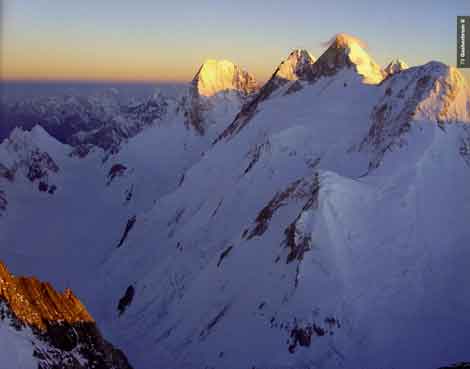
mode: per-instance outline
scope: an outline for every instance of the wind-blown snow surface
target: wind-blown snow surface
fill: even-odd
[[[279,92],[258,103],[255,114],[236,132],[220,139],[209,149],[207,136],[186,129],[183,119],[143,131],[100,167],[98,151],[81,160],[67,157],[63,144],[52,155],[61,169],[50,177],[59,189],[53,195],[32,191],[30,182],[5,184],[8,207],[0,222],[1,251],[14,272],[30,270],[59,284],[68,279],[114,345],[124,349],[132,364],[138,368],[432,368],[468,359],[470,293],[468,289],[470,182],[470,105],[468,88],[456,70],[435,62],[401,71],[381,82],[374,63],[357,42],[352,49],[368,67],[357,66],[352,60],[309,82],[301,81],[302,88],[289,94]],[[106,174],[113,163],[122,163],[127,169],[107,186]],[[133,184],[136,195],[127,206],[124,193]],[[191,155],[181,157],[186,140],[192,145]],[[227,118],[217,131],[221,132],[232,120]],[[324,60],[335,60],[333,51]],[[121,314],[116,309],[121,298]]]

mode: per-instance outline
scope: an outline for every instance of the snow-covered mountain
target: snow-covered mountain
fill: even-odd
[[[280,86],[291,81],[304,80],[308,79],[312,65],[315,61],[315,59],[306,49],[294,49],[284,61],[282,61],[272,76],[270,81],[267,84],[267,86],[271,85]]]
[[[205,134],[213,135],[217,133],[207,132],[208,130],[220,133],[222,127],[220,121],[224,122],[238,112],[243,104],[258,90],[258,86],[253,76],[236,65],[226,60],[219,61],[210,59],[203,64],[195,76],[187,93],[182,102],[187,124],[194,128],[201,135]]]
[[[256,113],[259,104],[272,96],[283,94],[288,94],[296,91],[302,88],[302,82],[310,79],[315,59],[307,50],[301,49],[294,49],[286,59],[281,62],[274,72],[269,80],[264,84],[256,95],[244,104],[232,123],[223,131],[221,135],[217,137],[216,142],[229,136],[243,127],[246,122]]]
[[[192,83],[198,95],[209,97],[216,95],[223,92],[233,91],[245,95],[249,95],[257,90],[257,84],[253,76],[228,60],[219,60],[209,59],[202,65],[194,78]]]
[[[50,284],[38,281],[35,277],[16,277],[11,274],[0,261],[0,368],[43,369],[53,369],[57,368],[72,369],[100,368],[105,369],[131,369],[130,365],[122,352],[116,349],[102,337],[93,319],[82,304],[68,288],[62,293],[57,293]]]
[[[205,62],[180,99],[157,98],[158,103],[138,106],[131,121],[142,122],[152,108],[165,106],[165,116],[122,141],[117,152],[93,146],[86,156],[76,155],[77,147],[60,142],[38,127],[29,132],[18,130],[0,145],[0,192],[6,203],[0,214],[0,253],[14,272],[33,273],[61,288],[71,286],[81,296],[109,340],[125,350],[134,368],[326,368],[437,368],[468,359],[470,293],[466,287],[468,279],[470,196],[470,90],[459,71],[436,61],[417,67],[381,69],[366,50],[365,42],[343,33],[334,37],[317,61],[304,50],[295,50],[282,62],[265,85],[257,90],[253,78],[229,62]],[[38,180],[57,187],[52,194],[38,190]],[[36,162],[42,177],[31,180],[27,175]],[[41,160],[27,160],[33,151]]]
[[[366,44],[361,40],[353,36],[341,33],[333,37],[328,44],[328,48],[317,61],[314,65],[310,80],[314,81],[324,77],[333,76],[346,69],[350,69],[352,74],[358,75],[365,84],[377,84],[384,78],[385,74],[378,64],[370,57],[366,51]]]

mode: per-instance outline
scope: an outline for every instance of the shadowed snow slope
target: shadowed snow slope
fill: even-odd
[[[251,368],[289,369],[306,368],[375,368],[430,369],[467,359],[470,327],[468,278],[470,198],[470,104],[468,87],[458,71],[436,61],[387,76],[365,52],[362,41],[341,34],[333,39],[325,53],[315,62],[306,52],[296,51],[287,59],[303,60],[300,75],[297,66],[282,73],[289,81],[270,90],[265,86],[254,96],[240,92],[199,95],[193,84],[175,107],[173,118],[149,127],[128,141],[116,155],[106,155],[96,148],[83,158],[69,155],[71,148],[54,141],[45,146],[44,131],[32,130],[38,153],[47,152],[59,171],[46,170],[50,184],[58,186],[53,194],[36,190],[36,182],[17,170],[13,180],[0,177],[0,188],[8,202],[0,220],[0,250],[13,270],[33,272],[55,282],[73,285],[112,342],[124,348],[135,368],[213,368],[228,369]],[[21,159],[2,143],[0,161],[8,171]],[[204,118],[194,125],[190,119],[193,107]],[[238,115],[225,105],[243,107]]]

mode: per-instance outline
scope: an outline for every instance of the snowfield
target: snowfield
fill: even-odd
[[[37,125],[30,133],[17,129],[0,146],[0,164],[15,174],[13,179],[0,170],[0,187],[8,203],[0,212],[0,256],[15,273],[33,274],[53,282],[59,288],[72,287],[91,312],[108,340],[124,351],[135,369],[249,368],[292,369],[300,368],[431,369],[469,359],[470,323],[469,261],[470,257],[470,88],[456,69],[437,62],[408,68],[402,60],[392,61],[383,71],[367,53],[359,39],[340,34],[317,61],[306,51],[294,51],[260,90],[249,74],[227,61],[204,64],[183,97],[166,101],[165,116],[139,129],[137,134],[119,138],[119,148],[111,152],[95,144],[84,157],[73,155],[78,146],[61,142]],[[57,188],[51,193],[37,189],[41,181]],[[33,164],[40,167],[38,178],[27,178]],[[57,167],[50,166],[42,153],[47,153]],[[21,343],[8,349],[23,352]]]

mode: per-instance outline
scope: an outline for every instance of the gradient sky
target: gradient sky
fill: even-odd
[[[26,79],[187,81],[191,79],[202,62],[208,58],[224,58],[241,65],[261,80],[265,80],[281,60],[295,47],[306,48],[318,57],[323,49],[322,43],[340,31],[358,36],[368,43],[369,52],[381,66],[392,58],[401,57],[410,65],[421,64],[433,59],[455,66],[456,30],[456,15],[470,15],[470,0],[362,0],[319,1],[307,0],[238,0],[234,1],[220,0],[115,0],[111,1],[89,0],[2,0],[1,79]],[[465,74],[470,77],[470,68]]]

